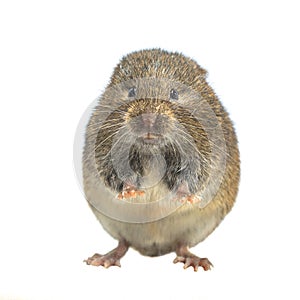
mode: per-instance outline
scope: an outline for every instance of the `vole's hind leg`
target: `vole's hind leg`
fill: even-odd
[[[100,266],[100,265],[105,267],[106,268],[107,268],[111,266],[116,266],[121,267],[120,260],[126,253],[129,247],[129,245],[124,241],[120,241],[117,247],[109,252],[107,254],[103,255],[97,253],[85,260],[84,261],[87,265]]]
[[[211,262],[206,258],[200,258],[197,256],[193,254],[188,250],[188,246],[186,246],[180,245],[176,250],[177,257],[175,258],[173,262],[175,263],[179,262],[183,262],[184,264],[184,269],[185,269],[191,266],[194,268],[194,271],[198,271],[198,267],[201,266],[205,271],[210,270],[213,266]]]

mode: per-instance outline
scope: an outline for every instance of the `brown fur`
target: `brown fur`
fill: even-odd
[[[209,172],[215,166],[211,162],[208,166],[205,160],[212,161],[211,155],[211,147],[206,131],[185,107],[169,101],[164,94],[164,86],[144,87],[147,93],[130,102],[126,102],[127,96],[127,90],[122,87],[118,90],[108,91],[112,88],[125,82],[129,84],[139,78],[150,78],[167,79],[187,86],[201,96],[209,105],[220,124],[224,136],[226,147],[226,166],[222,182],[218,191],[213,200],[206,206],[202,208],[188,204],[181,207],[166,218],[147,223],[128,223],[116,220],[105,215],[92,206],[93,211],[104,227],[112,236],[119,240],[125,240],[134,248],[146,255],[159,255],[173,251],[182,243],[192,247],[207,237],[218,225],[233,206],[237,195],[240,173],[240,167],[239,154],[236,135],[231,121],[227,113],[206,80],[207,72],[193,60],[178,53],[171,53],[158,49],[134,52],[122,59],[115,69],[106,91],[101,98],[90,119],[86,133],[86,141],[83,158],[83,166],[84,186],[87,199],[96,195],[93,186],[97,180],[103,181],[110,190],[115,193],[122,191],[123,182],[116,177],[109,156],[113,141],[112,135],[118,131],[122,124],[129,126],[132,119],[144,113],[156,113],[166,118],[169,122],[164,122],[163,133],[171,136],[176,128],[176,122],[182,125],[195,143],[198,150],[204,158],[201,164],[205,166],[204,170],[197,168],[196,172],[199,178],[198,182],[204,183]],[[182,181],[188,181],[189,187],[196,195],[198,187],[196,177],[189,174],[184,176],[179,180],[174,170],[178,167],[176,160],[176,149],[171,151],[170,145],[164,144],[150,146],[153,151],[166,150],[166,157],[174,156],[174,160],[170,162],[168,177],[165,184],[169,189],[178,187]],[[137,146],[133,159],[133,168],[143,173],[143,167],[146,163],[148,150],[144,150],[143,146]],[[105,123],[99,124],[99,120],[109,106],[117,108],[107,115]],[[97,172],[92,168],[95,161],[97,165]],[[153,201],[157,200],[150,197],[147,201]],[[153,196],[160,192],[155,190]],[[92,159],[94,151],[96,159]],[[155,91],[151,95],[151,88]]]

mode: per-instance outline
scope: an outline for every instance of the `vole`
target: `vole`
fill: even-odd
[[[173,263],[184,262],[184,268],[192,266],[196,272],[199,266],[208,271],[213,264],[206,258],[200,258],[188,250],[202,241],[216,228],[233,206],[237,195],[240,175],[240,163],[237,139],[233,125],[228,114],[207,82],[207,72],[193,60],[177,52],[169,52],[159,49],[151,49],[134,52],[124,57],[116,67],[109,83],[94,109],[86,128],[83,156],[83,182],[85,195],[94,213],[106,231],[119,242],[117,247],[105,255],[96,254],[84,261],[89,265],[109,267],[120,266],[120,261],[130,246],[146,256],[159,256],[174,251],[177,255]]]

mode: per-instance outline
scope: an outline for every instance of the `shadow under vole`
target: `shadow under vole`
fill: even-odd
[[[205,270],[210,269],[211,264],[208,259],[195,256],[187,249],[202,241],[214,230],[233,206],[238,191],[239,177],[239,154],[236,137],[231,120],[213,91],[206,81],[206,72],[194,61],[180,54],[155,49],[135,52],[123,58],[115,69],[110,82],[93,113],[87,126],[83,162],[84,191],[94,213],[106,231],[120,242],[118,247],[105,255],[96,254],[86,260],[87,264],[108,266],[120,264],[120,259],[130,246],[147,256],[158,256],[174,251],[177,255],[175,262],[183,262],[185,267],[193,266],[196,271],[200,265]],[[140,204],[154,203],[161,201],[164,205],[171,202],[179,204],[173,210],[151,222],[146,218],[154,211],[140,210],[142,222],[121,219],[113,216],[115,201]],[[98,207],[106,206],[112,213],[108,215]],[[104,191],[114,196],[117,200],[107,197]],[[94,205],[98,201],[100,206]]]

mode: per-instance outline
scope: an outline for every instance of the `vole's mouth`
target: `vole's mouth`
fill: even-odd
[[[149,144],[157,144],[162,136],[160,134],[148,132],[148,133],[145,134],[138,138],[139,141]]]

